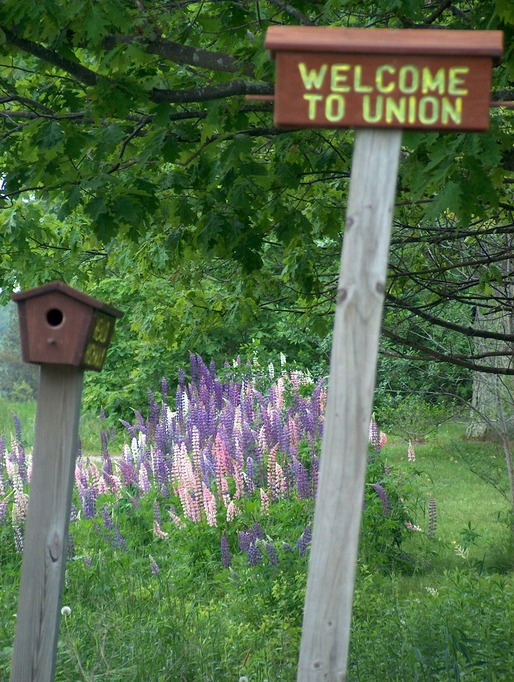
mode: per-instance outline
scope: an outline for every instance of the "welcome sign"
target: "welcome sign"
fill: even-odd
[[[368,127],[455,130],[486,130],[489,124],[489,99],[492,61],[502,54],[502,33],[498,31],[472,31],[365,29],[318,27],[271,27],[267,32],[266,45],[277,62],[275,101],[275,123],[285,127],[361,128]]]

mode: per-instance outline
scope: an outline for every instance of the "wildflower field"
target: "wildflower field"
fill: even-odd
[[[182,369],[172,390],[164,379],[159,394],[148,392],[148,406],[122,422],[121,434],[104,425],[98,440],[98,452],[78,452],[70,526],[56,680],[163,681],[270,682],[295,680],[327,384],[299,371],[233,364],[218,369],[193,354],[187,376]],[[383,434],[372,419],[348,680],[513,680],[514,669],[514,582],[506,500],[491,486],[464,467],[455,447],[448,453],[449,436],[441,431],[443,447],[433,441],[421,445]],[[30,489],[31,453],[17,417],[11,434],[0,436],[0,680],[8,679],[14,633],[25,522]],[[477,457],[495,459],[494,445],[483,446]]]

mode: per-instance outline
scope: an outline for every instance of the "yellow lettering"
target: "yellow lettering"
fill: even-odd
[[[87,348],[84,358],[84,365],[91,367],[95,369],[101,369],[104,363],[107,351],[107,347],[101,346],[94,343],[90,343]]]
[[[424,67],[422,71],[422,93],[426,94],[430,92],[437,92],[442,95],[445,91],[445,68],[440,68],[434,75],[428,67]]]
[[[366,85],[362,83],[362,66],[357,64],[354,68],[354,91],[360,93],[370,93],[373,91],[373,87],[370,85]]]
[[[318,94],[310,94],[306,93],[302,96],[309,103],[308,110],[308,117],[311,121],[316,119],[317,111],[317,103],[323,99],[322,95]]]
[[[441,122],[444,124],[448,124],[450,120],[459,125],[462,121],[462,98],[458,98],[452,103],[447,97],[443,97],[441,101]]]
[[[426,125],[434,124],[439,118],[439,100],[435,97],[424,97],[419,100],[418,111],[419,121]]]
[[[408,99],[408,122],[412,124],[416,122],[417,114],[417,98],[414,96],[410,96]]]
[[[364,121],[368,123],[377,123],[382,120],[383,110],[383,99],[384,99],[382,95],[378,95],[375,100],[374,105],[375,103],[374,111],[372,111],[372,98],[368,95],[364,95],[363,100],[362,113]]]
[[[108,343],[111,333],[113,324],[112,319],[105,315],[101,313],[97,312],[95,315],[91,337],[93,340],[104,344]]]
[[[309,90],[313,89],[321,89],[325,78],[328,67],[327,64],[323,64],[318,71],[315,69],[308,70],[305,63],[301,62],[298,66],[301,78],[305,88]]]
[[[376,71],[376,86],[377,90],[381,93],[389,93],[394,91],[395,87],[394,81],[390,81],[388,84],[384,83],[384,74],[394,75],[397,71],[393,65],[386,64],[378,67]]]
[[[468,88],[462,87],[466,82],[465,76],[469,73],[469,67],[452,67],[449,69],[448,80],[448,95],[467,95],[469,92]]]
[[[391,123],[395,121],[395,120],[403,124],[406,120],[406,110],[407,98],[403,97],[397,102],[391,97],[387,97],[385,104],[385,119],[387,123]]]
[[[343,96],[336,94],[331,94],[326,98],[325,107],[325,116],[328,121],[333,122],[341,121],[344,117],[345,111],[345,99]]]
[[[402,94],[413,94],[419,89],[419,71],[417,67],[412,65],[405,65],[400,68],[399,72],[398,83],[399,89]]]
[[[350,85],[347,82],[348,77],[348,73],[351,69],[351,65],[347,64],[341,64],[337,65],[333,65],[331,69],[331,90],[334,92],[349,92],[351,89]]]

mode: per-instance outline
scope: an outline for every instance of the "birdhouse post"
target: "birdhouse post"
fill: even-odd
[[[51,682],[54,677],[63,578],[65,569],[68,531],[74,475],[84,369],[100,371],[103,366],[116,320],[124,313],[60,282],[55,282],[11,296],[18,306],[23,361],[41,365],[36,421],[30,496],[25,532],[22,571],[10,682]]]
[[[502,55],[502,32],[495,31],[404,30],[315,27],[273,27],[268,30],[266,44],[276,61],[275,124],[288,128],[357,128],[356,132],[336,305],[328,394],[312,540],[297,682],[345,682],[353,595],[368,449],[368,429],[371,415],[380,328],[386,284],[388,257],[402,128],[447,131],[484,130],[488,127],[492,60]]]

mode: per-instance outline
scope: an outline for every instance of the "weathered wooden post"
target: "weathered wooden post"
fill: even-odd
[[[54,282],[11,296],[18,303],[23,360],[41,365],[40,384],[37,408],[31,487],[25,533],[21,581],[10,682],[50,682],[54,677],[63,578],[65,567],[68,530],[74,474],[83,374],[85,369],[102,370],[116,319],[122,316],[121,312],[60,282]]]
[[[368,430],[372,407],[379,334],[386,283],[388,256],[402,129],[461,130],[485,130],[488,126],[492,59],[502,53],[502,32],[283,27],[269,28],[266,43],[276,60],[275,123],[285,127],[357,128],[336,305],[328,397],[314,523],[297,682],[345,682],[346,676],[353,594],[368,448]]]

